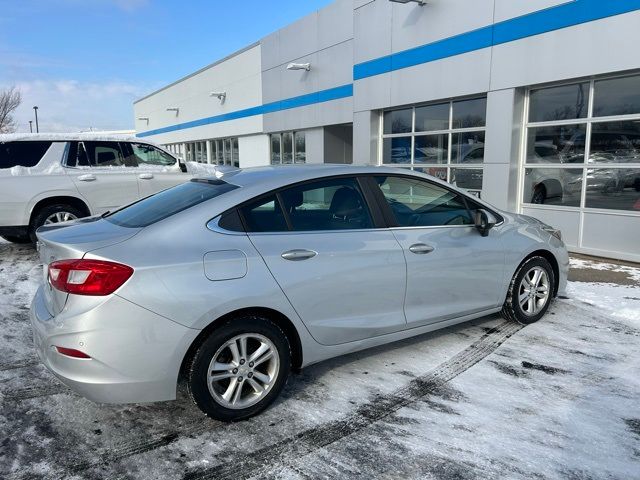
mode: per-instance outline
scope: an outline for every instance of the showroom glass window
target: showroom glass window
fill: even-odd
[[[216,139],[207,141],[193,142],[185,144],[186,158],[187,161],[194,161],[198,163],[210,163],[216,165],[223,165],[239,167],[239,141],[237,137],[231,137],[229,138]]]
[[[383,124],[381,164],[408,168],[426,173],[471,191],[478,192],[482,190],[486,117],[486,97],[482,97],[421,105],[383,112]]]
[[[270,135],[270,141],[271,149],[270,154],[271,160],[271,164],[281,164],[306,163],[306,143],[305,132],[297,132],[283,132]]]
[[[541,205],[553,208],[615,210],[640,213],[640,74],[622,77],[598,79],[530,90],[529,94],[526,131],[522,202],[526,204]]]

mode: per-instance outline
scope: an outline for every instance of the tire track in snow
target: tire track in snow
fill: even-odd
[[[524,327],[519,324],[505,320],[468,347],[426,374],[411,381],[407,386],[389,394],[378,395],[346,417],[306,430],[272,445],[267,446],[243,456],[233,455],[221,457],[219,465],[209,468],[192,470],[184,476],[184,480],[227,479],[239,480],[264,475],[275,468],[293,466],[303,457],[359,431],[393,414],[402,408],[415,402],[438,389],[488,356],[510,337]]]
[[[28,359],[23,359],[25,360],[20,360],[13,362],[0,363],[0,372],[5,371],[35,366],[39,364],[40,362],[36,360]]]

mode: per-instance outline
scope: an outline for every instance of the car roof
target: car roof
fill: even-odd
[[[217,173],[216,178],[241,187],[258,187],[266,191],[301,182],[328,177],[346,175],[391,174],[412,175],[440,182],[436,179],[427,175],[407,169],[381,166],[357,165],[340,165],[322,164],[314,165],[304,164],[302,165],[278,165],[229,170],[222,170]],[[210,177],[200,176],[201,179],[213,179]]]
[[[26,133],[4,134],[0,134],[0,143],[19,141],[58,141],[62,142],[71,141],[122,141],[155,144],[153,143],[128,134],[105,134],[88,132],[86,133]]]

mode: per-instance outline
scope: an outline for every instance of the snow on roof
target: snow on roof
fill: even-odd
[[[12,141],[127,141],[156,144],[147,140],[136,137],[129,134],[109,134],[97,132],[88,132],[86,133],[26,133],[4,134],[0,134],[0,143]]]

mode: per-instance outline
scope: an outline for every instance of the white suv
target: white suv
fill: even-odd
[[[35,241],[35,230],[40,226],[103,213],[183,182],[192,176],[186,166],[169,153],[157,146],[133,137],[110,137],[93,134],[68,135],[54,134],[0,135],[0,236],[9,241],[17,243],[27,243]],[[196,170],[201,174],[204,166],[193,165],[189,170]],[[215,173],[215,167],[211,166],[211,173]]]

